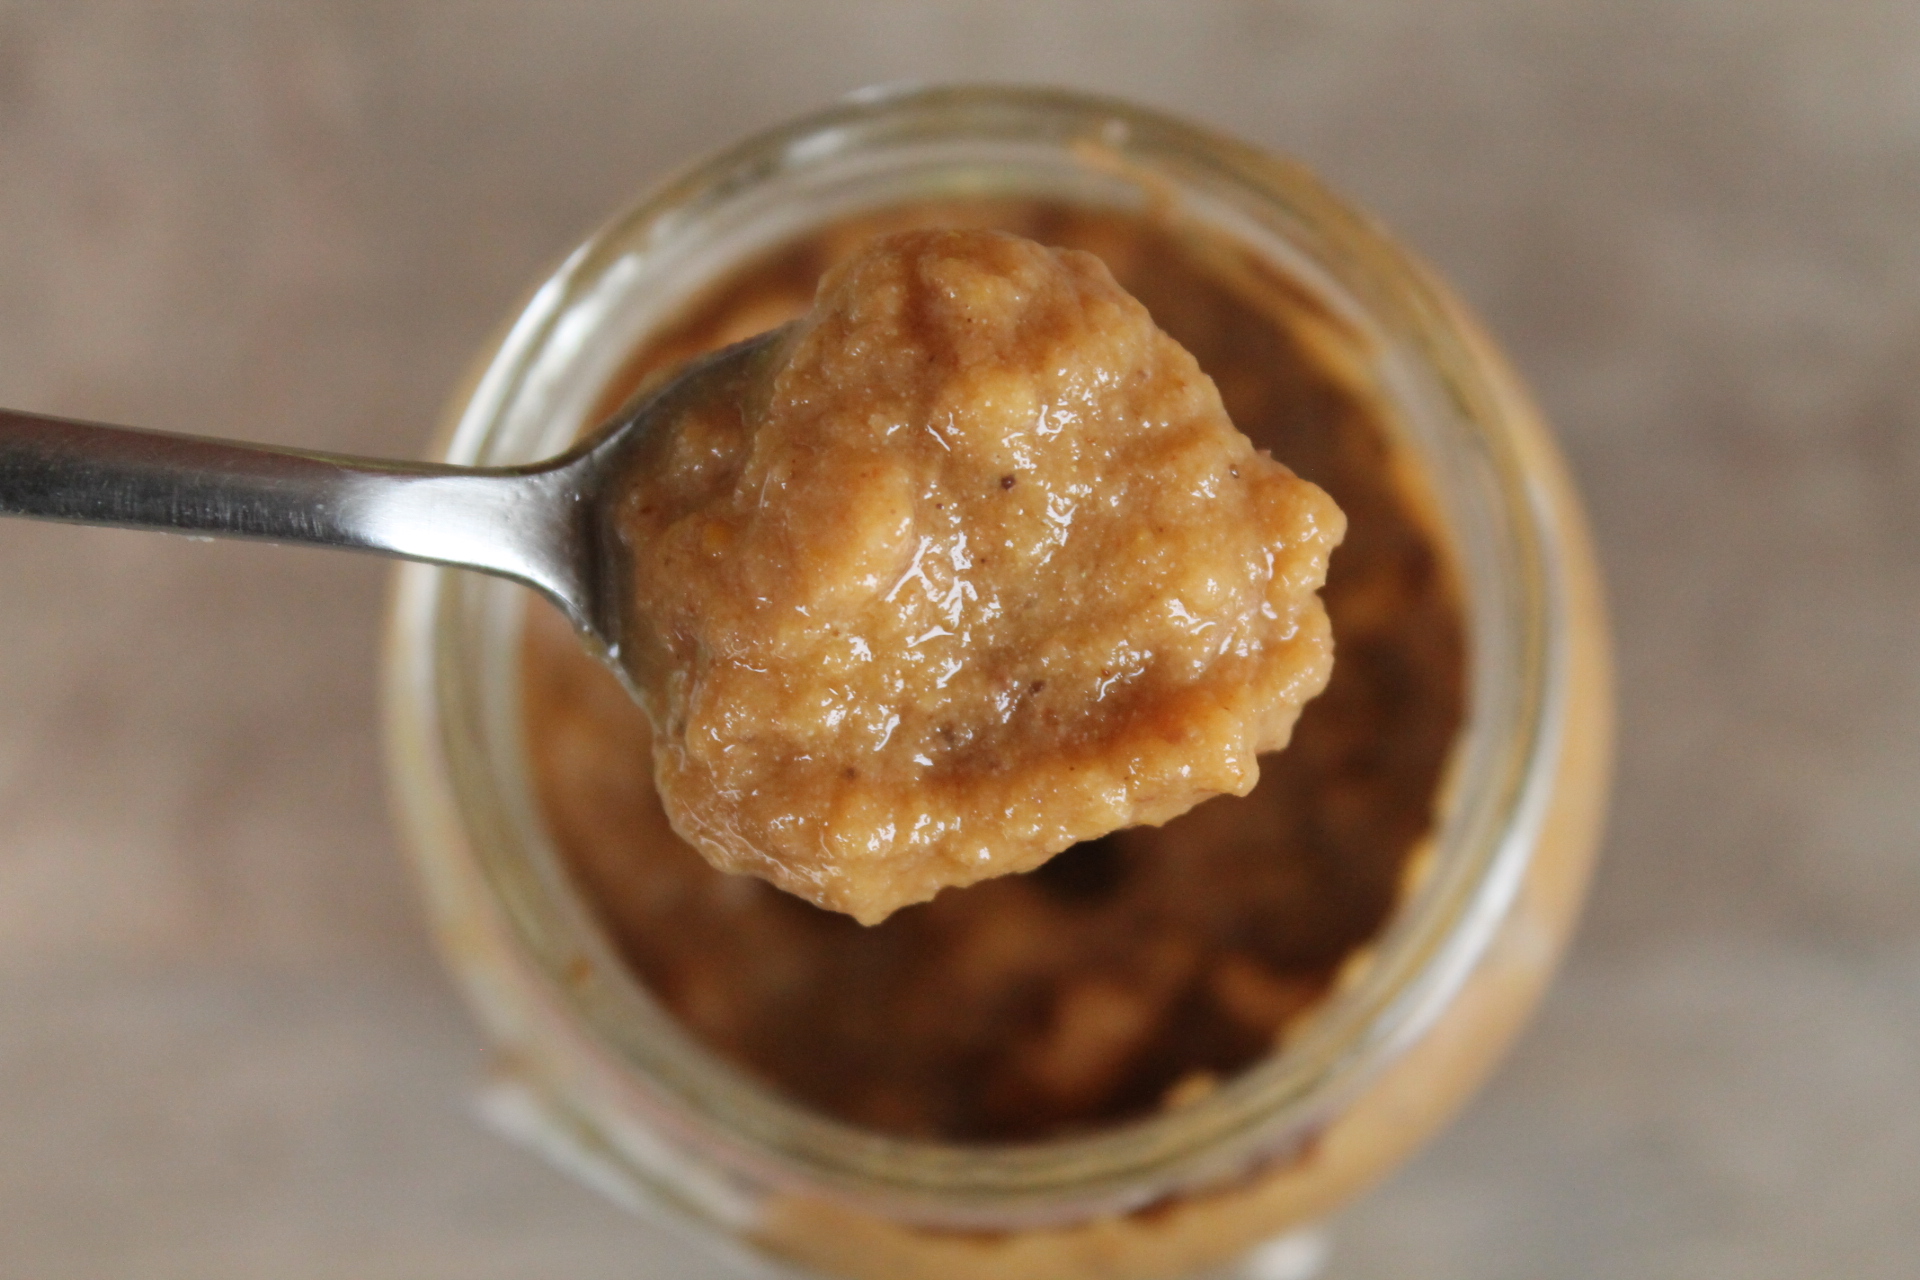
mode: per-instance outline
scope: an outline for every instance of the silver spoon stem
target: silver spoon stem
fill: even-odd
[[[578,452],[527,468],[473,469],[336,456],[76,421],[0,409],[0,515],[352,549],[481,570],[530,584],[555,600],[579,624],[589,623],[586,541],[585,455]]]
[[[638,469],[650,466],[674,416],[718,398],[737,405],[762,357],[776,351],[783,328],[689,361],[568,452],[524,467],[474,468],[356,458],[97,424],[0,409],[0,515],[351,549],[478,570],[529,584],[559,605],[590,645],[635,691],[629,630],[640,625],[640,603],[629,598],[628,554],[616,520]]]

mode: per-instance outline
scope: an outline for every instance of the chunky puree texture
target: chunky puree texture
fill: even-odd
[[[1258,755],[1284,747],[1303,704],[1326,686],[1333,651],[1319,590],[1346,522],[1327,494],[1254,447],[1229,419],[1213,383],[1094,256],[984,229],[927,229],[881,237],[826,273],[815,304],[738,396],[715,396],[680,417],[618,515],[649,634],[642,661],[659,787],[671,825],[721,870],[755,874],[818,905],[873,923],[944,888],[1032,868],[1065,848],[1125,827],[1165,822],[1214,794],[1246,795],[1259,777]]]
[[[1096,253],[1213,381],[1238,428],[1330,493],[1350,520],[1323,594],[1340,656],[1324,693],[1304,709],[1287,750],[1266,756],[1252,794],[1214,799],[1159,827],[1135,827],[1075,846],[1036,871],[951,890],[868,928],[748,878],[718,873],[671,830],[652,781],[649,719],[549,609],[531,614],[524,668],[528,748],[541,807],[558,849],[634,973],[697,1040],[791,1099],[854,1124],[906,1137],[1018,1142],[1083,1131],[1170,1106],[1262,1059],[1381,926],[1432,823],[1435,795],[1464,710],[1464,635],[1458,599],[1410,469],[1400,463],[1376,405],[1342,363],[1357,341],[1284,277],[1145,218],[986,200],[917,206],[831,228],[771,253],[718,285],[643,349],[608,394],[608,411],[646,378],[689,357],[792,320],[806,311],[821,275],[884,232],[927,226],[993,226]]]

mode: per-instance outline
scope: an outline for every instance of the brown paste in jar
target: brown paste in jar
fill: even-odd
[[[644,350],[605,399],[608,411],[654,370],[788,321],[806,311],[821,273],[879,233],[916,226],[994,226],[1049,244],[1092,251],[1214,381],[1235,425],[1339,504],[1349,529],[1322,591],[1338,655],[1327,690],[1301,713],[1288,749],[1260,759],[1261,781],[1248,797],[1214,799],[1159,827],[1134,827],[1073,847],[1036,871],[953,889],[869,927],[711,866],[672,833],[654,788],[647,717],[549,609],[530,614],[525,667],[528,746],[539,800],[559,850],[640,980],[706,1046],[793,1099],[851,1123],[903,1136],[961,1141],[1024,1141],[1077,1132],[1172,1105],[1266,1056],[1288,1024],[1324,994],[1343,962],[1375,935],[1395,903],[1409,857],[1429,832],[1441,773],[1464,711],[1464,627],[1448,570],[1374,407],[1340,365],[1337,322],[1295,285],[1207,240],[1138,216],[985,200],[916,206],[839,225],[741,269]]]
[[[870,924],[944,889],[1032,868],[1068,847],[1127,827],[1162,823],[1217,794],[1245,795],[1256,784],[1259,756],[1284,747],[1303,703],[1323,690],[1332,661],[1328,622],[1317,594],[1345,521],[1330,499],[1236,431],[1212,383],[1095,256],[981,228],[909,230],[879,237],[830,269],[806,318],[781,330],[724,393],[697,396],[653,430],[613,520],[629,556],[636,622],[625,659],[654,724],[654,777],[673,828],[721,870],[758,875],[793,894]]]

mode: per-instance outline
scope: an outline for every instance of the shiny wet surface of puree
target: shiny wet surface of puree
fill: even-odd
[[[1345,521],[1326,494],[1254,447],[1229,419],[1212,383],[1093,256],[985,229],[942,229],[881,236],[829,271],[810,313],[719,388],[705,390],[649,436],[614,521],[632,562],[636,627],[626,656],[655,725],[655,777],[672,826],[721,870],[757,875],[809,901],[872,924],[943,889],[1026,870],[1078,842],[1175,817],[1216,794],[1246,795],[1257,779],[1259,754],[1284,747],[1301,706],[1324,688],[1333,655],[1319,590]]]

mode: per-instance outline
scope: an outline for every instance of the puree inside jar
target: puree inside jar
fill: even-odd
[[[1095,256],[985,229],[927,229],[883,235],[828,271],[809,315],[779,336],[731,393],[700,397],[655,429],[614,519],[632,566],[636,627],[626,660],[653,721],[655,778],[673,827],[720,869],[749,874],[870,925],[945,888],[1030,869],[1069,846],[1126,827],[1164,822],[1216,794],[1245,795],[1257,780],[1259,754],[1283,748],[1302,704],[1323,689],[1332,659],[1326,614],[1316,594],[1345,523],[1330,499],[1236,431],[1212,383]]]
[[[1321,304],[1278,273],[1163,219],[1021,201],[927,203],[850,220],[768,254],[720,282],[642,350],[605,400],[608,412],[653,372],[804,314],[822,274],[879,234],[914,227],[998,227],[1046,244],[1092,251],[1212,380],[1238,429],[1333,497],[1349,524],[1322,591],[1338,656],[1327,689],[1301,713],[1287,750],[1264,756],[1252,794],[1213,799],[1159,827],[1131,827],[1075,846],[1034,871],[949,890],[869,928],[751,879],[720,873],[673,833],[653,783],[650,722],[616,679],[585,654],[559,615],[538,606],[530,616],[524,663],[526,726],[534,786],[558,850],[637,978],[704,1045],[791,1099],[853,1124],[900,1136],[963,1142],[1021,1142],[1081,1132],[1170,1106],[1255,1063],[1326,993],[1343,963],[1379,932],[1432,822],[1437,788],[1464,711],[1464,630],[1450,571],[1375,402],[1352,372],[1357,341]]]

